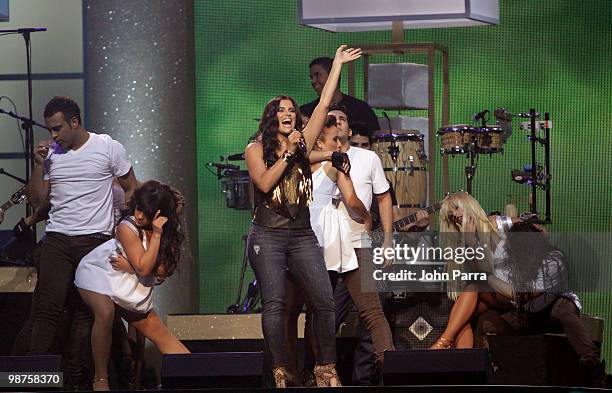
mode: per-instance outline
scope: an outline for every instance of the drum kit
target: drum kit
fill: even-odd
[[[465,169],[467,181],[467,193],[472,193],[472,184],[476,171],[477,155],[503,153],[503,146],[512,133],[512,118],[518,118],[530,119],[529,121],[521,123],[521,130],[531,132],[528,138],[531,143],[531,164],[526,165],[522,171],[513,170],[511,174],[514,182],[530,185],[530,212],[537,216],[536,196],[538,189],[545,190],[545,218],[542,223],[551,223],[550,160],[550,129],[552,125],[549,113],[544,113],[544,120],[540,121],[540,114],[533,109],[526,113],[512,114],[504,108],[495,109],[493,113],[496,119],[496,125],[487,125],[489,110],[485,109],[472,117],[474,122],[482,121],[480,126],[473,126],[464,124],[442,126],[437,133],[441,143],[441,154],[454,156],[466,153],[471,163]],[[537,161],[536,147],[538,144],[544,147],[544,166]],[[536,131],[543,131],[543,137],[537,137]]]
[[[505,143],[512,134],[512,118],[522,118],[531,120],[521,124],[521,130],[530,131],[531,135],[527,138],[531,141],[532,163],[521,174],[519,181],[513,170],[512,181],[530,185],[532,195],[536,195],[536,189],[543,189],[546,193],[546,222],[550,222],[550,153],[549,132],[551,125],[549,114],[545,114],[545,120],[539,121],[540,114],[531,109],[530,112],[513,114],[503,108],[494,109],[495,124],[489,124],[489,110],[486,109],[472,116],[473,124],[456,124],[442,126],[437,133],[441,146],[440,151],[441,155],[453,156],[466,155],[469,162],[465,169],[468,193],[473,193],[473,180],[476,173],[478,157],[485,154],[489,156],[503,152]],[[405,130],[376,134],[372,138],[372,149],[380,157],[385,173],[395,192],[400,209],[404,216],[426,206],[428,188],[427,183],[427,155],[423,135],[417,130]],[[544,145],[544,167],[536,162],[536,144]],[[537,215],[535,197],[530,197],[530,211]],[[536,137],[537,130],[544,130],[544,137]]]
[[[498,153],[503,153],[503,145],[511,133],[511,127],[507,127],[503,119],[501,119],[503,126],[498,124],[494,125],[487,125],[488,118],[486,116],[489,110],[484,110],[473,116],[474,122],[481,121],[481,126],[473,126],[465,124],[453,125],[446,125],[440,128],[437,133],[441,144],[441,154],[454,156],[466,154],[468,159],[470,160],[469,164],[465,169],[465,173],[467,181],[467,192],[472,194],[473,188],[473,182],[476,172],[478,156],[482,154],[486,154],[490,155]],[[498,113],[503,116],[501,112]]]
[[[491,154],[503,152],[502,139],[503,128],[497,125],[480,127],[474,127],[467,125],[450,125],[441,127],[438,133],[442,145],[440,153],[449,155],[464,154],[474,152],[478,154]]]
[[[410,214],[426,206],[428,188],[427,183],[427,158],[423,135],[417,130],[404,130],[377,134],[372,137],[372,149],[380,157],[385,173],[395,192],[400,210],[403,215]],[[486,125],[486,114],[490,111],[486,110],[474,116],[475,121],[482,121],[481,125],[476,127],[464,124],[443,126],[438,132],[441,144],[441,154],[452,156],[466,154],[471,161],[466,170],[466,174],[468,181],[468,192],[472,192],[472,180],[475,174],[477,157],[481,154],[494,154],[503,152],[503,145],[511,133],[508,114],[505,110],[496,110],[495,114],[499,122],[495,125]]]
[[[425,152],[424,137],[418,130],[405,130],[391,133],[376,134],[372,138],[372,149],[380,157],[385,173],[395,192],[399,207],[402,215],[410,214],[426,206],[428,188],[427,183],[427,156]],[[501,125],[488,126],[483,122],[482,126],[478,127],[462,124],[444,126],[437,132],[441,142],[441,154],[451,156],[466,154],[471,161],[466,170],[468,182],[467,190],[471,193],[472,189],[472,182],[476,169],[476,160],[479,154],[489,154],[502,153],[507,133]]]

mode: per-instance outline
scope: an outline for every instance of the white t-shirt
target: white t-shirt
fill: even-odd
[[[128,173],[131,167],[124,147],[108,135],[89,133],[89,139],[78,150],[70,150],[64,153],[58,153],[50,149],[45,166],[44,179],[50,181],[50,196],[51,208],[45,231],[60,233],[71,236],[98,233],[111,234],[114,225],[113,214],[113,208],[112,185],[114,176],[120,177]]]
[[[381,161],[377,154],[369,150],[356,147],[350,147],[347,152],[351,165],[350,176],[357,195],[369,212],[374,194],[381,194],[387,192],[390,187],[384,172]],[[354,212],[341,201],[339,208],[345,215],[348,219],[351,230],[351,238],[354,248],[371,247],[370,242],[365,229],[364,225],[355,220],[359,220],[359,215]]]

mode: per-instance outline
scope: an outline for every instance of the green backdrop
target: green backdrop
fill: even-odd
[[[552,121],[553,231],[574,232],[609,232],[611,225],[611,115],[612,5],[609,0],[557,1],[500,0],[500,25],[492,27],[481,27],[411,30],[405,33],[406,42],[435,42],[448,48],[450,55],[450,119],[452,124],[469,122],[471,115],[485,108],[505,107],[516,113],[534,108],[541,112],[551,112]],[[314,57],[332,55],[339,44],[389,43],[391,32],[351,33],[332,33],[301,26],[297,23],[297,1],[258,0],[212,1],[195,2],[197,109],[197,145],[199,201],[200,313],[221,313],[235,300],[243,252],[243,237],[248,231],[251,212],[226,209],[220,181],[204,166],[207,162],[218,161],[219,156],[242,152],[249,136],[257,129],[257,120],[267,100],[277,94],[291,94],[301,105],[315,97],[308,80],[308,63]],[[510,170],[519,168],[530,160],[529,143],[515,121],[514,134],[505,146],[505,153],[480,158],[473,193],[486,210],[502,210],[510,195],[514,196],[520,211],[526,210],[528,189],[510,181]],[[605,293],[582,293],[586,312],[606,318],[605,353],[610,352],[612,297]],[[450,160],[452,190],[466,188],[463,173],[466,161],[462,156]],[[401,61],[425,62],[425,58],[414,55]],[[372,57],[373,62],[395,60],[383,57]],[[543,209],[543,198],[539,198],[539,208]],[[346,91],[345,78],[340,85]],[[441,183],[438,171],[438,191]]]

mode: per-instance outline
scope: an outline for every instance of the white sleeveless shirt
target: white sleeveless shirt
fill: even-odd
[[[351,240],[351,232],[347,217],[338,210],[333,200],[340,200],[340,194],[337,185],[327,175],[324,168],[326,162],[322,162],[319,168],[312,173],[313,189],[313,200],[310,206],[310,218],[312,228],[323,251],[327,269],[341,273],[357,269],[358,265],[357,258]]]

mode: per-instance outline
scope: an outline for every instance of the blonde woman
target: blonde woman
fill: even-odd
[[[500,234],[494,218],[490,219],[476,200],[467,193],[457,193],[448,196],[443,202],[440,213],[440,228],[442,248],[449,247],[453,249],[468,247],[481,247],[485,250],[484,257],[461,263],[453,260],[447,262],[446,270],[451,278],[448,282],[447,290],[449,298],[456,300],[451,311],[446,329],[431,349],[464,348],[472,348],[474,340],[470,321],[473,316],[483,312],[490,307],[499,308],[506,308],[510,305],[509,300],[513,295],[507,291],[507,286],[491,274],[487,274],[487,280],[467,282],[460,279],[452,279],[454,271],[458,270],[463,273],[478,272],[491,273],[493,269],[493,260],[503,256],[503,247],[500,243]]]

